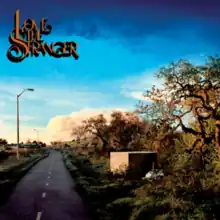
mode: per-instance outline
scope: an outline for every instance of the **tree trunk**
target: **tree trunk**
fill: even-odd
[[[216,124],[215,135],[215,140],[216,146],[220,148],[220,120],[216,120]]]
[[[102,155],[105,156],[109,156],[108,142],[104,140],[101,141],[103,141],[102,150]]]

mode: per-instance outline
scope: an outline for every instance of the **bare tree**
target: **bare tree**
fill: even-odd
[[[74,128],[72,130],[72,134],[75,138],[75,140],[79,143],[82,138],[85,137],[85,136],[87,132],[86,133],[86,128],[84,124],[76,126],[74,126]]]

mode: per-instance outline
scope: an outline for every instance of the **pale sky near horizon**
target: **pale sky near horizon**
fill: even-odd
[[[21,141],[25,141],[29,138],[33,139],[37,136],[33,129],[39,129],[41,140],[46,141],[57,139],[67,139],[69,135],[69,129],[73,122],[77,122],[84,118],[104,111],[107,115],[114,109],[132,110],[137,102],[142,98],[141,94],[157,82],[153,77],[153,73],[162,66],[179,59],[184,58],[196,63],[201,63],[205,56],[219,54],[219,44],[220,30],[219,26],[220,6],[217,1],[180,0],[178,5],[172,0],[158,0],[152,1],[130,0],[125,3],[121,1],[111,1],[105,0],[101,2],[97,0],[90,4],[88,0],[83,0],[79,2],[70,0],[65,3],[61,1],[39,0],[35,7],[30,7],[22,0],[11,5],[12,1],[2,2],[0,8],[1,17],[0,46],[1,50],[0,59],[1,67],[0,78],[0,120],[1,138],[6,138],[11,142],[16,141],[16,94],[28,87],[35,88],[34,92],[26,92],[22,95],[20,103],[20,116]],[[51,34],[43,39],[48,42],[63,41],[74,41],[78,43],[78,49],[79,59],[67,58],[56,59],[52,57],[27,58],[20,63],[11,63],[5,55],[9,47],[8,36],[13,27],[13,15],[19,7],[21,15],[21,23],[26,18],[34,18],[38,24],[42,17],[47,17],[49,22],[53,27]]]

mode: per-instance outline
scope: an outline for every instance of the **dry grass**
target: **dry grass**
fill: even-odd
[[[24,162],[29,159],[29,157],[25,157],[22,155],[20,155],[20,160],[18,161],[16,157],[16,154],[11,156],[6,160],[2,161],[0,164],[0,171],[5,170],[3,169],[8,169],[10,167],[15,166],[19,164]]]
[[[39,150],[35,149],[25,148],[20,148],[19,151],[22,155],[22,153],[32,152],[36,152]],[[8,153],[12,153],[16,154],[16,148],[14,149],[7,150]]]
[[[7,152],[11,155],[6,159],[2,161],[0,161],[0,171],[5,170],[3,169],[8,169],[10,167],[15,166],[19,164],[24,162],[30,158],[31,157],[24,154],[31,153],[35,153],[39,151],[39,150],[25,148],[21,148],[20,150],[19,148],[20,156],[20,160],[18,161],[16,157],[16,149],[12,149],[5,151]]]

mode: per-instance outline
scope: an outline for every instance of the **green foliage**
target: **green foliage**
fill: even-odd
[[[98,162],[98,158],[92,160],[94,164],[89,160],[75,155],[64,154],[65,163],[75,179],[77,189],[85,199],[86,204],[89,208],[92,217],[96,220],[103,219],[108,220],[124,220],[161,219],[217,219],[220,217],[218,213],[220,206],[220,174],[220,156],[214,145],[208,145],[203,151],[206,160],[204,169],[198,168],[192,168],[195,158],[190,154],[185,151],[180,140],[176,140],[176,148],[170,160],[170,173],[167,173],[163,180],[155,182],[141,181],[137,182],[129,180],[126,181],[122,176],[114,177],[101,172],[98,177],[95,170]]]
[[[85,199],[85,201],[88,206],[92,216],[96,219],[121,219],[119,220],[127,219],[128,211],[131,211],[130,204],[132,203],[133,189],[135,188],[135,184],[133,184],[128,181],[114,179],[114,181],[108,179],[108,175],[103,172],[99,173],[94,169],[97,169],[89,160],[82,157],[78,157],[72,154],[64,154],[64,161],[72,176],[74,177],[77,189]],[[117,216],[116,212],[108,211],[116,209],[120,211],[121,215]],[[104,157],[99,160],[103,163]],[[98,160],[97,158],[92,161],[97,162]],[[77,167],[72,170],[72,166]],[[125,199],[118,199],[123,198]]]
[[[128,197],[124,198],[120,198],[115,200],[111,203],[107,204],[106,208],[107,210],[110,214],[111,219],[118,220],[127,220],[131,214],[132,212],[133,204],[133,200],[135,199]]]

